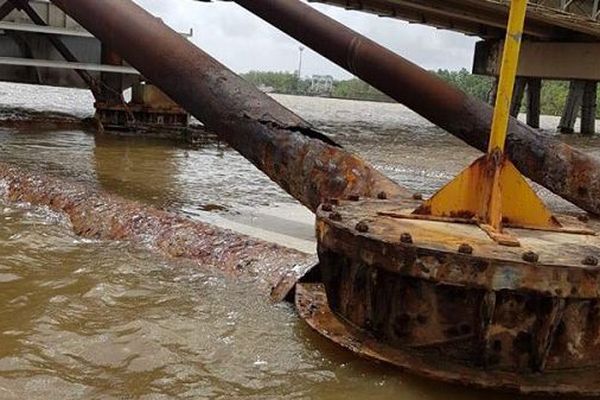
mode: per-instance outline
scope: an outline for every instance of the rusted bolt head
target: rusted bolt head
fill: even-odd
[[[416,200],[423,200],[423,195],[420,193],[414,193],[413,195],[413,199]]]
[[[413,239],[411,234],[409,233],[402,233],[400,239],[401,243],[410,244],[414,243],[413,242]]]
[[[342,219],[342,217],[340,213],[338,212],[331,212],[329,215],[329,219],[333,221],[341,221]]]
[[[587,256],[582,260],[582,264],[588,266],[597,266],[599,262],[597,257],[591,256]]]
[[[589,216],[586,214],[582,214],[577,217],[579,221],[586,223],[589,222]]]
[[[378,198],[379,199],[384,200],[388,198],[387,193],[384,191],[380,191],[382,192],[379,192],[377,196]]]
[[[333,211],[333,206],[331,204],[327,203],[326,203],[322,205],[321,208],[324,211],[329,212]]]
[[[369,227],[367,223],[364,221],[360,221],[356,226],[355,228],[358,232],[365,233],[369,231]]]
[[[469,254],[469,255],[473,253],[473,247],[470,245],[466,243],[464,243],[460,245],[458,249],[458,252],[462,254]]]
[[[360,196],[358,195],[353,194],[348,196],[348,200],[353,201],[358,201],[360,200]]]
[[[535,263],[539,261],[539,255],[536,253],[532,251],[528,251],[524,253],[523,252],[522,258],[524,261],[532,263]]]

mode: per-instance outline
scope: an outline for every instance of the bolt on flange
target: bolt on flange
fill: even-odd
[[[578,220],[585,223],[589,222],[589,216],[586,214],[582,214],[577,217]]]
[[[329,215],[329,219],[333,221],[342,221],[342,217],[340,213],[338,212],[331,212]]]
[[[413,244],[413,239],[411,234],[404,232],[406,233],[402,233],[400,239],[401,243],[408,244]]]
[[[524,253],[523,252],[522,258],[524,261],[532,263],[537,263],[539,260],[539,255],[536,253],[532,251],[528,251]]]
[[[324,211],[329,212],[333,211],[333,207],[332,204],[326,203],[322,205],[321,208]]]
[[[365,221],[361,221],[359,222],[358,222],[355,228],[358,232],[365,233],[369,231],[369,227],[367,223]]]
[[[462,254],[467,254],[469,255],[473,253],[473,247],[470,245],[466,243],[464,243],[460,245],[458,249],[458,252]]]
[[[587,256],[582,260],[582,264],[588,266],[597,266],[599,262],[598,258],[593,256]]]

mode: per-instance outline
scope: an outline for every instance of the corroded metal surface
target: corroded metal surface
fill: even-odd
[[[320,284],[298,284],[296,292],[295,301],[296,307],[302,318],[314,329],[324,336],[361,356],[391,364],[421,376],[449,383],[546,397],[551,396],[560,396],[567,399],[600,396],[600,376],[596,368],[584,369],[575,371],[569,368],[559,369],[541,374],[522,375],[504,371],[471,368],[460,363],[450,362],[436,352],[424,352],[417,348],[400,348],[384,344],[374,336],[349,324],[332,311],[329,305],[324,286]]]
[[[131,1],[125,0],[54,0],[53,2],[112,49],[120,54],[147,78],[244,156],[285,190],[313,211],[327,197],[343,197],[354,194],[375,197],[383,190],[389,197],[406,195],[407,191],[381,174],[357,156],[344,150],[305,121],[241,78]]]
[[[239,4],[308,46],[317,52],[472,146],[484,151],[487,147],[492,117],[492,107],[469,96],[427,71],[297,0],[234,0]],[[507,150],[509,157],[522,173],[560,196],[593,213],[600,213],[600,161],[549,136],[541,133],[512,118],[509,127]]]
[[[168,256],[186,259],[196,262],[203,268],[221,272],[230,276],[252,278],[268,295],[274,286],[292,271],[303,269],[305,265],[312,266],[315,262],[314,257],[280,246],[216,227],[95,190],[84,184],[65,181],[39,174],[30,173],[0,162],[0,194],[7,200],[49,207],[68,216],[76,233],[85,237],[106,240],[124,240],[147,247]]]
[[[412,361],[400,364],[421,373],[426,370],[434,370],[433,376],[445,380],[526,392],[577,392],[581,394],[600,393],[600,381],[596,378],[580,382],[579,378],[590,368],[600,372],[600,269],[597,264],[600,253],[600,236],[511,229],[521,242],[521,248],[508,248],[498,245],[477,227],[472,225],[394,218],[392,214],[414,208],[419,202],[399,204],[393,201],[363,200],[322,206],[317,213],[318,249],[321,275],[332,311],[357,330],[379,342],[386,358],[404,352],[422,360],[413,365]],[[597,228],[597,222],[584,223],[573,217],[558,215],[559,220],[566,225],[577,225]],[[458,371],[466,375],[458,379],[452,377]]]

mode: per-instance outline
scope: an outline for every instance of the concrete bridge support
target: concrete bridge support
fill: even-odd
[[[40,0],[0,0],[0,81],[88,89],[92,91],[95,100],[96,116],[103,126],[111,130],[138,132],[154,132],[171,137],[178,137],[187,127],[189,118],[187,113],[171,101],[166,108],[161,96],[138,96],[144,103],[126,104],[122,92],[134,86],[142,91],[148,90],[146,86],[138,84],[145,81],[138,71],[128,65],[118,54],[88,32],[53,4]],[[152,101],[158,99],[158,104]]]
[[[592,135],[595,133],[597,102],[597,81],[573,80],[570,84],[569,91],[562,117],[558,129],[560,133],[567,134],[574,133],[576,120],[581,111],[581,127],[580,132],[584,135]]]
[[[579,80],[575,81],[571,81],[568,94],[562,116],[558,128],[559,133],[568,134],[574,133],[575,129],[574,128],[577,117],[582,104],[583,96],[584,82]]]
[[[540,127],[541,103],[541,90],[542,82],[541,78],[529,78],[527,81],[527,125],[528,125],[536,129]]]
[[[512,100],[510,113],[513,117],[517,117],[519,114],[521,109],[527,83],[526,79],[519,77],[516,80]]]
[[[519,79],[515,92],[515,97],[513,101],[518,102],[522,89],[522,80],[526,80],[528,96],[527,104],[528,118],[528,125],[537,128],[539,124],[541,79],[571,81],[569,92],[562,117],[558,129],[560,133],[573,133],[577,118],[581,110],[581,133],[587,135],[595,134],[595,123],[597,88],[597,83],[600,79],[600,60],[597,56],[600,52],[600,42],[546,42],[524,41],[522,48],[522,55],[518,70]],[[497,76],[499,71],[499,62],[503,47],[503,42],[499,40],[486,40],[477,43],[474,58],[473,73],[482,75]],[[514,104],[513,113],[518,105]]]
[[[584,135],[594,135],[596,126],[597,97],[597,82],[593,81],[586,81],[584,87],[582,100],[581,121],[581,133]]]
[[[541,78],[528,78],[518,77],[515,84],[510,112],[513,117],[517,117],[520,112],[525,94],[528,96],[526,98],[527,124],[534,128],[539,128],[540,124],[540,118],[541,112],[540,108],[541,98]],[[497,93],[498,78],[496,78],[488,97],[488,101],[490,105],[494,105]]]

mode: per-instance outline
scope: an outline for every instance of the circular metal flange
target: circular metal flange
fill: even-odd
[[[521,247],[510,247],[499,245],[476,225],[409,219],[389,215],[405,215],[411,211],[405,205],[389,201],[363,200],[355,202],[341,202],[329,212],[317,210],[317,235],[321,248],[339,252],[355,259],[361,259],[370,264],[378,264],[382,270],[451,285],[475,287],[495,291],[508,289],[513,290],[534,291],[547,296],[589,298],[600,298],[600,269],[585,260],[600,258],[600,236],[568,233],[515,229],[509,229],[521,242]],[[583,225],[576,217],[557,216],[566,225]],[[410,234],[410,243],[406,243]]]
[[[600,240],[599,236],[511,229],[523,246],[515,248],[498,245],[475,225],[410,219],[402,217],[412,205],[400,204],[386,200],[362,200],[340,203],[326,211],[319,209],[317,213],[317,228],[320,268],[329,308],[350,329],[372,338],[385,351],[411,355],[410,362],[397,364],[416,371],[437,370],[435,374],[425,374],[445,380],[452,371],[471,371],[461,383],[532,393],[557,393],[600,394],[600,380],[589,378],[583,383],[577,375],[600,366],[600,268],[590,261],[600,256]],[[558,217],[564,225],[582,224],[576,218]],[[573,375],[573,385],[569,386],[569,373]],[[544,379],[558,374],[562,379]],[[494,382],[501,375],[509,378]],[[506,386],[511,379],[518,384]]]

